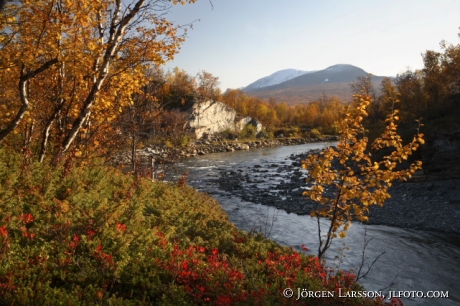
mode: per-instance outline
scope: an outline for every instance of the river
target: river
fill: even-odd
[[[448,292],[448,298],[431,299],[414,297],[401,298],[405,305],[460,305],[460,236],[377,225],[364,225],[355,221],[351,227],[345,239],[335,239],[325,257],[329,266],[356,271],[361,264],[364,239],[370,240],[366,248],[364,269],[377,257],[382,254],[366,277],[359,282],[369,291],[418,291],[412,294],[427,294],[431,291]],[[226,153],[218,153],[194,157],[182,161],[178,164],[180,171],[189,170],[189,185],[199,190],[214,195],[228,215],[230,220],[241,229],[248,231],[256,229],[283,245],[290,246],[300,251],[302,245],[307,246],[312,254],[316,254],[318,245],[316,220],[309,216],[287,213],[283,210],[249,201],[240,193],[229,190],[224,190],[219,182],[229,173],[236,171],[245,175],[249,181],[255,182],[251,187],[274,196],[272,201],[289,201],[288,193],[292,191],[280,190],[283,182],[292,172],[281,173],[272,170],[270,166],[293,163],[289,156],[326,146],[320,142],[297,146],[287,146],[272,148],[264,148]],[[258,171],[246,171],[255,167]],[[287,197],[279,197],[284,191]]]

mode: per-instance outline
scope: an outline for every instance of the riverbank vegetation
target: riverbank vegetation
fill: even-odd
[[[381,305],[381,300],[338,297],[339,287],[343,292],[364,290],[355,282],[354,274],[327,269],[315,256],[308,256],[279,245],[259,234],[247,234],[234,226],[215,200],[190,188],[181,180],[175,185],[158,182],[123,174],[119,170],[108,168],[96,163],[84,166],[63,161],[55,167],[33,161],[26,151],[21,155],[0,149],[0,268],[0,304],[5,305],[57,305],[63,302],[70,305],[199,305],[269,305]],[[336,293],[334,298],[320,299],[313,297],[297,299],[296,288],[306,288],[310,291],[330,291]],[[296,291],[293,298],[287,299],[281,294],[288,286]]]

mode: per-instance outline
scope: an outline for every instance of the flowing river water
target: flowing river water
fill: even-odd
[[[401,298],[405,305],[460,305],[460,236],[377,225],[364,225],[356,221],[351,227],[345,239],[336,239],[326,254],[327,266],[356,271],[361,266],[364,240],[370,240],[366,248],[364,270],[376,258],[382,254],[365,278],[359,281],[368,291],[382,291],[386,296],[391,291],[405,291],[400,296],[407,295],[428,294],[432,291],[448,292],[448,298],[419,298],[415,297]],[[250,187],[267,194],[263,199],[270,201],[289,201],[288,194],[291,190],[282,190],[283,180],[294,173],[274,171],[269,166],[293,163],[288,157],[292,154],[302,153],[314,149],[323,148],[326,144],[318,143],[296,146],[289,146],[212,154],[190,158],[179,162],[179,171],[189,170],[189,185],[201,191],[213,195],[227,213],[231,221],[241,229],[248,231],[256,229],[283,245],[290,246],[300,251],[302,245],[307,246],[312,254],[316,254],[318,246],[317,225],[316,220],[307,215],[288,213],[281,209],[252,202],[240,193],[221,187],[227,174],[236,172],[243,173],[249,182],[257,182]],[[246,170],[258,168],[257,172]],[[264,180],[260,174],[265,172]],[[418,293],[407,293],[414,290]],[[297,170],[297,175],[303,174]],[[284,192],[286,196],[279,196]]]

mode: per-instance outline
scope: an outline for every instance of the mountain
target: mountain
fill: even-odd
[[[327,68],[323,70],[306,73],[283,82],[273,85],[255,88],[249,88],[250,85],[243,89],[248,95],[257,97],[263,99],[273,98],[280,102],[283,101],[291,105],[301,103],[306,103],[311,102],[321,97],[325,94],[328,96],[338,96],[343,102],[351,100],[352,94],[350,84],[356,81],[358,77],[366,77],[369,73],[358,67],[347,64],[339,64]],[[372,76],[372,82],[377,89],[383,77],[378,76]]]
[[[284,69],[286,70],[281,70],[274,73],[268,76],[261,78],[242,89],[245,91],[255,90],[261,88],[279,84],[287,81],[310,72],[301,70],[289,69]]]

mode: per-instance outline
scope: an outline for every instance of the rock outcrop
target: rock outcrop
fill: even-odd
[[[189,111],[190,117],[188,124],[190,128],[192,128],[196,135],[197,139],[201,139],[204,134],[212,134],[223,131],[227,129],[234,129],[234,120],[237,112],[232,108],[221,102],[210,100],[207,101],[195,102]]]
[[[258,120],[249,116],[247,116],[239,120],[235,123],[235,129],[238,131],[240,131],[245,128],[244,127],[248,125],[252,125],[255,127],[256,131],[256,133],[260,133],[263,129],[263,127],[262,123]]]
[[[262,123],[258,120],[249,116],[239,119],[236,110],[221,102],[210,100],[204,101],[195,101],[188,111],[189,113],[189,118],[188,125],[194,132],[197,139],[201,139],[206,135],[212,135],[216,133],[222,132],[228,129],[230,130],[240,132],[246,125],[253,125],[255,128],[257,133],[260,133],[263,129]]]

